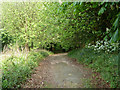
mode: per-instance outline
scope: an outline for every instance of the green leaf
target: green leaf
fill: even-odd
[[[104,40],[107,40],[108,38],[107,34],[104,38]]]
[[[95,8],[99,5],[97,4],[95,4],[91,7]]]
[[[99,10],[98,15],[99,15],[103,14],[106,9],[107,8],[103,7]]]
[[[80,2],[80,4],[81,6],[83,2]]]
[[[117,41],[119,37],[119,30],[117,29],[113,35],[110,41],[111,43],[112,41],[112,43]]]
[[[114,27],[114,31],[118,26],[119,17],[118,16],[113,25]]]

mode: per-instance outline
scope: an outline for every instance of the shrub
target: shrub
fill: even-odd
[[[39,61],[43,59],[43,58],[48,56],[50,53],[47,52],[49,51],[40,51],[36,52],[32,51],[33,52],[29,52],[29,54],[28,54],[26,59],[25,57],[21,55],[20,57],[15,56],[11,56],[8,58],[4,60],[2,60],[2,68],[3,72],[2,79],[2,87],[5,88],[19,88],[21,83],[25,81],[28,77],[30,77],[31,72],[32,74],[32,69],[37,66]]]

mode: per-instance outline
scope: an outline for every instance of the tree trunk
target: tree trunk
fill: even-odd
[[[26,43],[25,46],[25,50],[28,51],[30,50],[29,47],[28,43]]]
[[[31,42],[31,47],[30,45],[29,50],[33,49],[33,42]]]

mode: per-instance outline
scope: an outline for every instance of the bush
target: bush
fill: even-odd
[[[28,77],[30,77],[31,72],[32,74],[32,69],[37,66],[39,61],[40,61],[45,57],[47,57],[50,53],[47,52],[49,51],[40,51],[36,52],[30,52],[27,57],[27,60],[26,58],[21,56],[21,57],[12,56],[8,58],[7,59],[2,61],[2,67],[3,71],[2,80],[2,87],[5,88],[19,88],[21,83],[25,81]]]
[[[97,72],[99,72],[100,73],[102,78],[108,82],[109,82],[111,87],[114,88],[119,87],[120,85],[118,82],[119,82],[118,71],[118,54],[110,54],[106,53],[99,51],[101,52],[97,52],[92,49],[89,49],[86,48],[82,49],[74,50],[68,53],[68,57],[69,56],[73,58],[75,58],[81,63],[87,65],[91,68]]]
[[[13,43],[14,42],[13,38],[14,39],[11,34],[10,36],[9,33],[7,30],[2,29],[0,30],[1,36],[1,38],[0,38],[2,45],[2,51],[4,47],[9,44]]]

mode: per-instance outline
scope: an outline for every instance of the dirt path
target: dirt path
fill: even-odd
[[[67,53],[63,53],[65,54],[55,54],[46,58],[46,59],[42,61],[36,69],[35,70],[33,75],[32,73],[32,77],[29,79],[27,81],[23,86],[22,84],[22,88],[39,88],[43,87],[50,88],[84,88],[89,86],[86,86],[86,82],[92,77],[92,73],[91,69],[86,68],[82,65],[79,64],[72,59],[68,57],[67,58]]]

